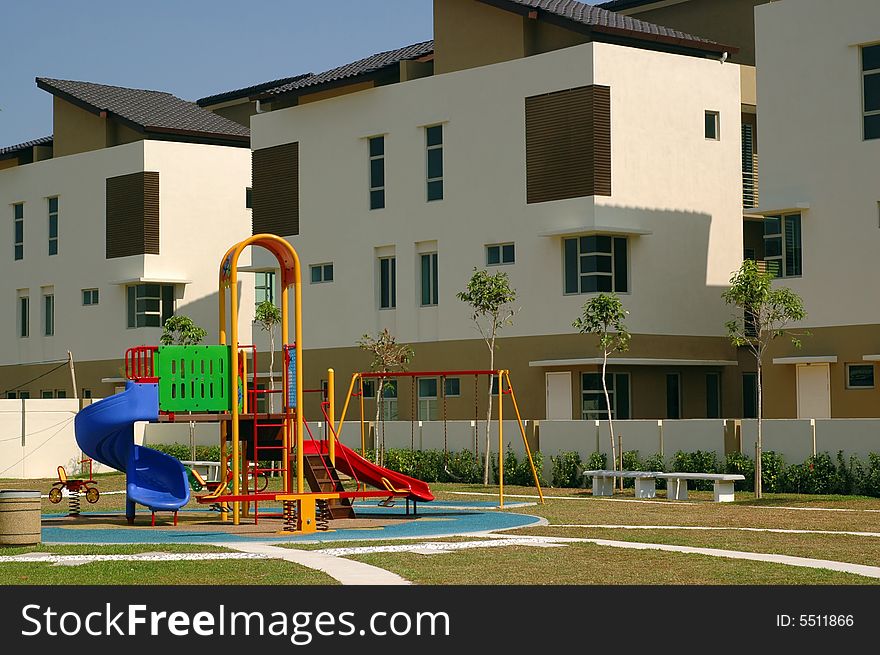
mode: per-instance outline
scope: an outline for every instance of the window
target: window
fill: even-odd
[[[265,301],[274,303],[275,299],[274,289],[275,287],[275,272],[258,272],[255,276],[255,300],[256,306]]]
[[[417,383],[418,391],[418,420],[437,420],[438,416],[438,378],[419,378]]]
[[[874,368],[873,364],[846,364],[847,378],[847,389],[870,389],[874,388]]]
[[[167,319],[174,315],[174,285],[152,284],[140,284],[127,287],[127,311],[129,328],[152,327],[162,327]]]
[[[25,338],[29,337],[29,296],[23,295],[18,297],[18,337]]]
[[[48,198],[48,252],[49,256],[57,255],[58,251],[58,197]]]
[[[582,419],[588,420],[597,419],[607,419],[608,412],[603,391],[600,373],[582,373]],[[630,377],[628,373],[607,373],[606,378],[613,419],[630,419]]]
[[[433,306],[438,304],[438,254],[436,253],[426,253],[420,255],[421,267],[421,306]]]
[[[81,397],[85,399],[91,399],[92,397],[92,390],[88,388],[82,388],[81,393]]]
[[[714,372],[706,373],[706,419],[716,419],[721,418],[721,397],[720,374]]]
[[[22,203],[13,204],[14,245],[14,260],[23,260],[24,225],[24,207]]]
[[[256,393],[256,413],[260,414],[264,414],[268,412],[268,393]],[[256,387],[257,391],[263,392],[267,389],[267,385],[264,383],[258,383]]]
[[[802,275],[802,255],[801,214],[790,214],[779,216],[767,216],[764,221],[764,237],[765,259],[767,270],[777,277],[793,277]]]
[[[513,264],[515,261],[515,246],[512,242],[508,244],[495,244],[486,246],[486,259],[487,265],[496,265]]]
[[[245,198],[245,202],[246,208],[251,209],[253,208],[253,191],[252,187],[246,187]]]
[[[379,305],[380,309],[392,309],[396,308],[396,257],[384,257],[379,259]]]
[[[743,405],[743,418],[750,419],[757,418],[757,373],[745,373],[742,377]]]
[[[456,397],[460,396],[460,378],[456,377],[449,377],[445,379],[444,392],[446,397]]]
[[[6,399],[16,399],[17,397],[16,392],[14,391],[7,391],[6,394]]]
[[[705,138],[709,140],[720,140],[720,114],[716,111],[705,111]]]
[[[54,336],[54,293],[47,293],[43,295],[43,306],[44,310],[43,315],[43,332],[44,336]]]
[[[666,419],[681,419],[681,391],[680,374],[676,373],[671,373],[666,375]]]
[[[62,399],[66,398],[66,391],[64,390],[55,390],[55,394],[54,397],[58,399]]]
[[[95,288],[96,289],[82,289],[82,304],[85,306],[95,305],[99,304],[99,290]]]
[[[601,292],[628,292],[627,238],[601,235],[564,239],[564,260],[565,294],[579,294]]]
[[[427,201],[442,200],[444,196],[443,185],[443,125],[434,125],[426,128],[427,168]]]
[[[876,45],[866,46],[861,49],[862,59],[863,83],[864,136],[864,140],[880,139],[880,44]]]
[[[52,390],[42,390],[41,393],[41,399],[52,399],[54,396],[54,391]]]
[[[382,391],[382,402],[381,415],[384,420],[389,421],[394,421],[399,420],[398,405],[398,383],[396,379],[385,379]]]
[[[333,267],[333,263],[324,263],[310,266],[311,284],[332,282],[334,278]]]
[[[369,182],[370,210],[385,208],[385,189],[384,136],[379,136],[368,139],[369,149]]]
[[[30,399],[30,392],[28,391],[19,391],[18,394],[19,399],[25,400],[26,399]]]

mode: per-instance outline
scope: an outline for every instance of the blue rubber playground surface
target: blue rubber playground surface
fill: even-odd
[[[303,535],[269,534],[235,534],[214,529],[201,531],[196,524],[183,529],[163,527],[159,528],[133,526],[103,527],[74,526],[42,526],[42,539],[44,543],[113,544],[157,544],[168,543],[191,544],[209,544],[240,542],[317,543],[350,540],[379,540],[452,536],[525,527],[539,524],[541,519],[530,515],[493,510],[497,503],[480,501],[436,501],[418,506],[418,518],[408,517],[404,506],[386,508],[363,504],[355,505],[358,516],[365,518],[388,518],[399,519],[387,525],[376,527],[339,529]],[[122,514],[95,513],[83,512],[83,518],[98,517],[119,518]],[[138,517],[138,522],[149,521],[149,514],[141,513]],[[526,503],[509,503],[505,507],[523,507]],[[44,515],[44,518],[62,518],[66,514]]]

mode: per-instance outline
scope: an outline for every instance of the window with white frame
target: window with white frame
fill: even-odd
[[[764,221],[764,257],[768,272],[772,273],[776,277],[796,277],[802,275],[802,248],[801,217],[799,213],[785,215],[767,216]]]
[[[460,377],[445,377],[444,392],[446,397],[458,397],[461,395],[460,388]]]
[[[426,138],[427,200],[431,201],[442,200],[444,196],[444,188],[443,179],[444,175],[443,148],[443,125],[433,125],[425,128]]]
[[[706,140],[720,140],[720,113],[716,111],[705,111],[704,130]]]
[[[601,373],[583,373],[581,377],[582,389],[582,420],[608,419],[608,407],[606,403],[602,383]],[[606,380],[613,419],[630,419],[630,375],[626,373],[606,373]]]
[[[257,272],[255,275],[255,304],[258,305],[264,301],[275,302],[275,272],[270,271],[266,272]]]
[[[13,232],[14,254],[14,260],[23,260],[24,234],[24,207],[23,203],[18,203],[13,205]]]
[[[377,136],[368,139],[369,157],[369,205],[371,210],[380,209],[385,207],[385,159],[384,136]]]
[[[99,304],[99,291],[96,287],[91,289],[82,289],[82,302],[83,306],[90,306]]]
[[[880,139],[880,44],[861,47],[861,57],[863,80],[863,105],[864,119],[863,132],[865,140]]]
[[[152,327],[162,327],[167,319],[174,315],[174,285],[166,284],[139,284],[127,287],[127,324],[129,328]]]
[[[490,244],[486,246],[486,264],[490,266],[511,264],[515,263],[515,243],[506,243],[504,244]]]
[[[380,309],[392,309],[396,308],[396,257],[381,257],[379,260],[379,305]]]
[[[380,415],[387,421],[394,421],[399,420],[398,405],[398,381],[395,379],[386,379],[382,383],[382,391],[381,410]]]
[[[53,336],[55,333],[55,313],[54,292],[47,292],[49,291],[43,293],[43,336]]]
[[[438,378],[434,377],[430,378],[419,378],[417,382],[418,398],[418,420],[437,420],[439,415],[438,398]]]
[[[607,235],[593,235],[564,239],[564,294],[581,294],[603,292],[628,292],[628,238]]]
[[[30,313],[29,298],[28,294],[19,294],[17,310],[18,337],[25,338],[29,337],[29,315]]]
[[[874,364],[846,364],[847,384],[846,389],[874,389]]]
[[[310,270],[311,282],[312,284],[333,282],[334,276],[333,263],[323,263],[321,264],[311,265]]]
[[[438,254],[435,252],[431,253],[424,253],[420,255],[420,272],[421,306],[434,306],[438,304]]]
[[[49,256],[58,255],[59,227],[58,221],[59,213],[59,200],[56,196],[48,199],[48,252]]]

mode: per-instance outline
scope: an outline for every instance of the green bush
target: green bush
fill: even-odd
[[[673,457],[672,467],[674,472],[697,473],[719,473],[720,467],[717,455],[714,451],[702,451],[698,450],[691,453],[687,453],[683,451],[677,451]],[[712,489],[713,485],[712,481],[702,480],[694,481],[694,488],[700,490],[708,490]]]
[[[505,454],[504,463],[504,478],[505,484],[521,486],[534,486],[534,479],[527,455],[524,454],[520,460],[510,448]],[[532,454],[535,467],[538,474],[539,481],[542,485],[547,484],[543,478],[543,456],[539,451]],[[498,481],[498,460],[497,455],[493,457],[492,465],[493,479]]]
[[[659,453],[657,453],[645,459],[643,463],[644,471],[664,472],[668,469],[663,455]],[[666,480],[659,477],[656,481],[656,487],[662,489],[666,489]]]
[[[622,470],[627,471],[639,471],[646,470],[643,463],[639,457],[639,451],[636,450],[632,451],[624,451],[622,458]],[[623,483],[625,487],[634,487],[636,481],[632,478],[624,478]]]
[[[731,474],[740,474],[744,476],[745,480],[735,482],[735,489],[743,491],[754,491],[754,486],[755,468],[753,460],[747,456],[739,452],[735,452],[727,455],[725,459],[724,472]]]
[[[584,481],[582,473],[584,469],[580,454],[576,451],[567,451],[559,453],[557,456],[551,456],[552,486],[563,488],[578,488],[584,486]]]
[[[785,474],[786,465],[783,456],[773,451],[766,451],[761,453],[761,467],[762,491],[770,493],[778,493],[783,492],[786,483]],[[788,481],[789,486],[792,483]]]
[[[607,470],[607,456],[605,453],[593,452],[588,459],[586,467],[586,470]]]

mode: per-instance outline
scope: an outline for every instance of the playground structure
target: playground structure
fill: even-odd
[[[68,512],[69,516],[79,516],[81,511],[81,493],[85,493],[87,502],[93,504],[98,502],[100,494],[97,486],[98,482],[93,478],[92,463],[91,458],[85,458],[81,460],[80,465],[88,463],[89,467],[89,475],[88,479],[69,478],[64,466],[57,466],[58,481],[54,483],[48,494],[50,502],[57,504],[61,502],[64,488],[68,490],[68,501],[69,505]]]
[[[497,377],[499,453],[503,453],[503,398],[510,395],[530,463],[532,458],[507,370],[418,373],[354,373],[338,424],[335,417],[334,370],[328,369],[328,387],[320,405],[327,427],[324,439],[314,439],[303,412],[303,394],[323,392],[303,388],[301,269],[298,255],[289,242],[275,235],[259,233],[229,248],[221,261],[219,276],[219,345],[173,346],[140,346],[127,350],[125,358],[127,383],[125,391],[88,406],[76,416],[76,438],[83,452],[96,460],[127,473],[126,517],[133,524],[137,503],[151,510],[154,525],[156,511],[172,511],[176,526],[178,509],[191,500],[188,473],[179,460],[133,442],[134,421],[175,422],[177,413],[186,412],[185,420],[219,422],[220,431],[220,481],[196,500],[220,510],[221,520],[240,525],[243,515],[260,521],[260,504],[281,503],[281,512],[261,514],[282,518],[284,532],[305,533],[328,529],[330,519],[354,517],[353,499],[377,498],[387,507],[400,497],[416,511],[417,503],[435,499],[426,483],[367,461],[365,454],[364,380],[434,375],[467,374]],[[238,259],[246,247],[261,246],[276,256],[281,272],[281,340],[284,359],[283,381],[280,390],[257,388],[257,347],[238,342]],[[338,439],[352,397],[360,397],[361,453],[351,450]],[[264,483],[270,475],[281,477],[281,490],[267,490]],[[503,456],[499,458],[499,505],[503,507]],[[290,288],[294,291],[293,310],[294,341],[290,343]],[[281,394],[281,411],[272,409],[274,394]],[[352,479],[348,489],[343,485],[340,473]],[[541,492],[536,470],[531,465],[537,488]],[[265,411],[259,409],[260,401],[267,401]],[[248,353],[253,364],[248,374]]]

